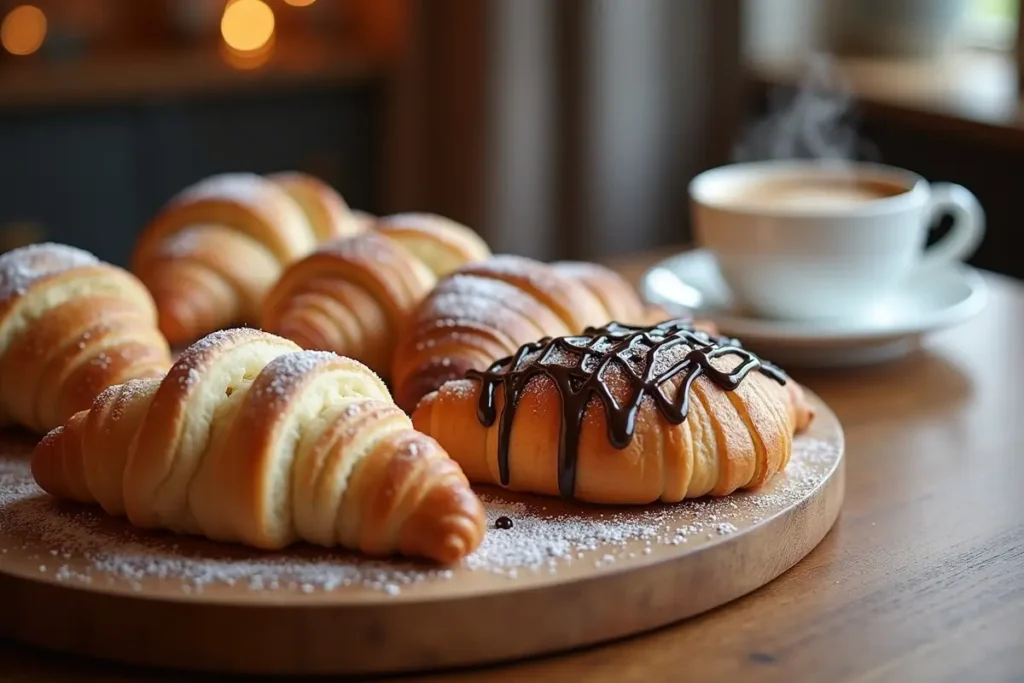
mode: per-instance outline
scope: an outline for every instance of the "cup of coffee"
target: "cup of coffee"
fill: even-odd
[[[835,163],[796,160],[738,163],[712,169],[695,176],[689,187],[696,243],[711,253],[737,304],[755,315],[774,319],[797,320],[845,319],[868,316],[912,274],[966,260],[975,252],[985,232],[984,213],[976,197],[960,185],[929,182],[915,173],[895,167],[866,163]],[[954,217],[952,229],[938,241],[927,247],[929,230],[937,217],[947,213]]]

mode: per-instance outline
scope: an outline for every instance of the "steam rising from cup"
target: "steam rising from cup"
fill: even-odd
[[[789,88],[779,88],[769,94],[768,114],[747,128],[733,149],[733,160],[737,162],[766,160],[813,159],[840,164],[851,161],[878,161],[880,156],[876,147],[857,132],[853,116],[856,102],[850,87],[832,67],[830,59],[823,55],[816,55],[807,62],[806,72],[794,92]]]

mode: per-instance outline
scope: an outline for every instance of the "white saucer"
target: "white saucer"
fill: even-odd
[[[710,253],[699,249],[665,259],[646,272],[641,280],[641,292],[650,301],[672,310],[691,309],[695,317],[714,320],[722,334],[737,338],[748,348],[783,366],[818,367],[848,367],[888,361],[903,356],[919,347],[923,335],[964,322],[981,311],[987,301],[987,287],[979,273],[965,264],[915,275],[868,319],[814,322],[772,320],[750,316],[737,309]]]

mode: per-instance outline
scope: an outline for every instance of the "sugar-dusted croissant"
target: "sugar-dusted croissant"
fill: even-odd
[[[94,398],[107,387],[134,378],[162,376],[171,363],[170,348],[157,328],[154,301],[142,283],[126,270],[104,263],[86,251],[60,244],[44,243],[19,248],[0,255],[0,425],[8,421],[42,434],[91,404]]]
[[[143,380],[112,387],[99,396],[90,410],[80,412],[46,436],[33,453],[32,472],[39,486],[56,497],[101,505],[111,515],[125,514],[138,527],[164,529],[267,549],[278,549],[300,540],[329,547],[337,545],[375,555],[402,553],[452,563],[477,548],[486,529],[483,508],[459,467],[433,439],[414,430],[409,418],[395,405],[381,380],[360,363],[328,352],[304,351],[288,340],[251,329],[235,329],[213,333],[186,349],[163,380]]]
[[[357,359],[382,375],[388,375],[396,338],[410,311],[430,292],[439,278],[463,265],[487,258],[490,252],[483,240],[469,228],[438,216],[426,214],[401,214],[378,219],[375,230],[325,244],[312,254],[290,266],[266,297],[262,321],[263,329],[290,339],[307,349],[329,350]]]
[[[248,173],[230,173],[211,176],[182,190],[157,214],[137,241],[131,268],[150,289],[157,303],[160,328],[174,346],[183,346],[212,331],[237,324],[258,324],[263,297],[287,264],[310,253],[320,242],[359,232],[365,223],[353,215],[337,192],[321,180],[295,171],[264,176]]]
[[[637,504],[672,502],[708,495],[725,496],[739,489],[760,487],[789,462],[794,434],[807,428],[814,417],[801,388],[779,369],[753,355],[734,340],[710,336],[681,321],[669,321],[656,326],[634,327],[613,324],[578,335],[530,343],[481,372],[472,371],[467,379],[451,381],[424,398],[413,415],[414,426],[438,440],[474,483],[498,484],[512,490],[563,496],[594,503]]]
[[[421,397],[441,386],[445,381],[463,377],[469,369],[483,369],[499,358],[513,353],[523,344],[547,336],[555,337],[582,332],[585,328],[610,322],[643,323],[667,318],[663,311],[645,306],[631,286],[617,273],[597,264],[581,262],[562,262],[551,265],[520,256],[501,255],[461,268],[440,283],[411,315],[399,338],[392,362],[391,377],[398,405],[411,412]]]

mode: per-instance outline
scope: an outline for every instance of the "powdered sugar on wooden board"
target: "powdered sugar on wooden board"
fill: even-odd
[[[255,591],[321,592],[351,586],[396,595],[419,583],[457,580],[461,574],[484,572],[514,580],[533,575],[554,573],[573,564],[596,567],[637,561],[668,546],[693,546],[718,540],[741,531],[806,498],[833,469],[840,455],[838,444],[809,437],[798,438],[787,469],[760,492],[641,508],[575,508],[558,500],[535,497],[507,497],[483,491],[489,529],[480,548],[456,567],[441,568],[405,560],[368,560],[349,553],[302,546],[275,553],[134,529],[125,521],[108,517],[97,508],[57,503],[40,491],[33,481],[25,458],[0,456],[0,569],[6,555],[31,553],[31,566],[58,581],[95,585],[119,585],[141,590],[144,582],[171,581],[185,593],[200,592],[213,585],[236,586]],[[511,529],[495,528],[499,516],[513,520]]]

